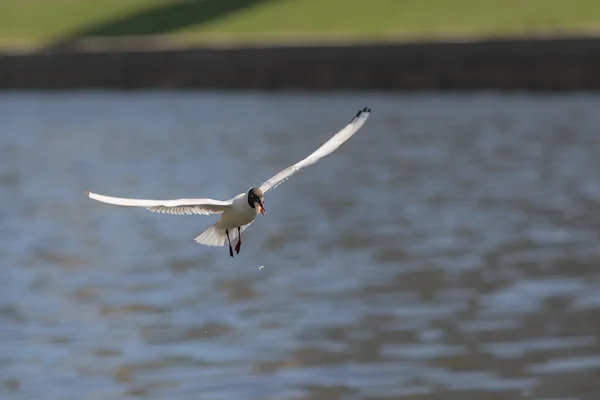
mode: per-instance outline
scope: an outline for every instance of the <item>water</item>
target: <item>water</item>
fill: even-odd
[[[597,208],[600,201],[600,97],[596,95],[496,95],[484,93],[459,95],[188,93],[9,93],[0,94],[0,238],[0,398],[5,399],[378,399],[597,399],[600,395],[600,215]],[[267,214],[247,229],[241,255],[231,260],[226,249],[198,246],[192,239],[215,221],[211,216],[178,217],[100,204],[83,197],[83,189],[119,196],[162,198],[206,196],[226,199],[264,180],[316,148],[363,106],[373,107],[372,116],[362,130],[336,153],[291,179],[266,196]]]

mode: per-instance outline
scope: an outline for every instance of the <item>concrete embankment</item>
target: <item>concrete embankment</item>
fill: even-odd
[[[556,38],[552,39],[506,39],[502,40],[374,44],[240,47],[212,46],[189,48],[160,48],[136,46],[84,45],[30,52],[0,53],[0,89],[203,89],[286,89],[319,90],[343,89],[354,90],[464,90],[479,89],[564,91],[569,90],[600,90],[600,38]]]

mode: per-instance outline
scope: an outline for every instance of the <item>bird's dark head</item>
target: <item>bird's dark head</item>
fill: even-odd
[[[264,216],[265,209],[264,206],[264,195],[262,191],[258,188],[252,188],[249,189],[247,196],[248,202],[250,206],[250,207],[254,208],[259,207],[259,212]]]

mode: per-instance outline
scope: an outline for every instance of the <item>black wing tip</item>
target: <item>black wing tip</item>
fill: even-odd
[[[358,118],[362,113],[369,113],[371,112],[371,108],[365,107],[363,109],[359,110],[354,118]]]

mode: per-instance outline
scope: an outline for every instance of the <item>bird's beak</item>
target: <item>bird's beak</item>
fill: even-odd
[[[264,202],[261,202],[260,205],[260,210],[259,208],[260,213],[264,216],[265,211],[266,211],[264,207]]]

